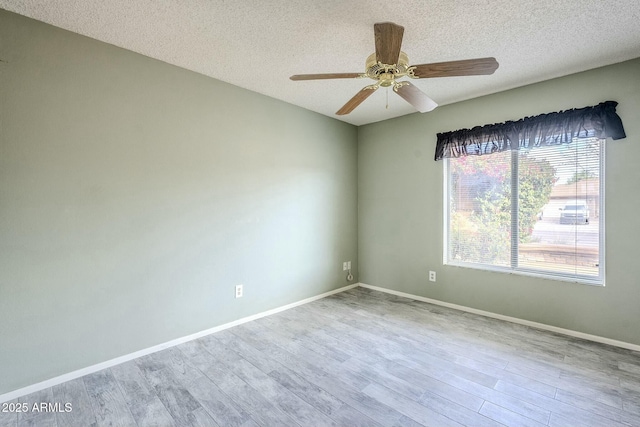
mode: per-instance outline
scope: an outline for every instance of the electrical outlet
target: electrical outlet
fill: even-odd
[[[348,270],[351,270],[351,261],[348,261],[347,264]]]
[[[243,285],[241,284],[235,286],[235,298],[239,298],[243,297]]]
[[[348,262],[343,262],[343,271],[347,271],[349,269],[348,264]]]
[[[429,281],[434,282],[436,282],[436,272],[434,271],[429,271]]]

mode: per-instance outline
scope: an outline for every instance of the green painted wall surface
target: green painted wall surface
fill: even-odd
[[[357,272],[357,129],[350,125],[137,54],[0,10],[0,265],[0,394],[189,334],[347,285],[341,261],[351,260]],[[243,299],[234,299],[234,285],[245,285]]]
[[[417,114],[359,127],[358,163],[359,231],[358,244],[361,282],[500,314],[640,345],[640,248],[640,229],[637,225],[640,202],[637,191],[640,184],[640,59],[618,64],[442,107],[427,114]],[[606,287],[599,287],[443,265],[443,162],[433,161],[437,133],[520,118],[548,112],[593,105],[606,100],[619,101],[618,111],[626,128],[627,139],[606,142]],[[428,270],[437,271],[437,283],[428,282]],[[500,78],[499,68],[494,76],[477,78]]]

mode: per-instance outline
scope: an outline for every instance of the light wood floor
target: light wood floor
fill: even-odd
[[[18,402],[72,402],[72,413],[0,414],[0,426],[150,426],[409,426],[640,426],[640,354],[364,289],[358,288],[239,326],[21,398]]]

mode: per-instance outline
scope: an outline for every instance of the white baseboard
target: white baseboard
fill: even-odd
[[[12,400],[77,378],[153,353],[226,329],[283,311],[324,298],[331,295],[349,290],[358,286],[357,283],[312,297],[246,317],[202,331],[150,347],[100,363],[90,366],[68,373],[31,385],[0,395],[0,403]]]
[[[385,288],[359,283],[359,286],[366,288],[391,294],[416,300],[471,313],[536,328],[600,343],[636,351],[640,351],[640,345],[625,342],[598,336],[535,322],[485,311],[432,299]]]

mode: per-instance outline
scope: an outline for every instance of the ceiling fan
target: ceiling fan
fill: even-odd
[[[420,112],[428,112],[437,107],[437,103],[430,98],[418,88],[407,81],[398,81],[399,78],[406,77],[417,79],[426,78],[493,74],[500,64],[493,57],[415,65],[410,66],[408,57],[401,49],[404,27],[390,22],[374,23],[375,51],[366,60],[364,73],[341,73],[292,75],[290,79],[295,81],[307,80],[353,78],[370,78],[376,81],[374,84],[366,86],[362,89],[341,108],[335,113],[339,115],[346,115],[352,111],[381,86],[386,87],[392,86],[394,91]]]

